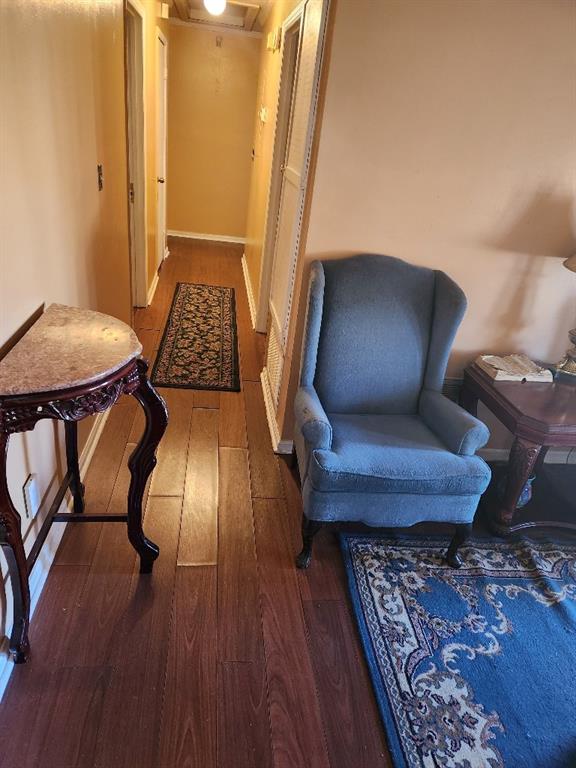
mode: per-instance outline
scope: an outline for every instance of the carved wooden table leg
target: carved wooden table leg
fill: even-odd
[[[73,496],[74,505],[73,509],[75,514],[83,513],[85,508],[84,499],[84,486],[81,481],[78,460],[77,421],[64,421],[65,430],[66,448],[68,472],[70,476],[70,490]]]
[[[9,493],[6,474],[6,461],[9,436],[5,434],[0,434],[0,545],[7,560],[13,593],[13,627],[10,639],[9,649],[16,664],[25,662],[29,651],[28,632],[30,608],[30,598],[28,582],[28,572],[25,552],[22,540],[20,516],[14,506]]]
[[[518,499],[527,481],[531,475],[541,450],[541,446],[523,438],[515,438],[510,453],[506,486],[503,499],[497,507],[493,528],[498,533],[506,535],[510,533],[510,529],[513,524]]]
[[[146,420],[144,434],[130,458],[128,464],[131,474],[131,480],[128,498],[128,537],[141,558],[140,573],[148,573],[152,571],[153,562],[159,555],[158,546],[145,537],[142,526],[142,500],[147,480],[156,463],[155,451],[166,429],[168,418],[167,410],[164,401],[151,384],[146,375],[148,364],[140,358],[137,362],[138,378],[137,387],[130,392],[139,402],[145,413]]]

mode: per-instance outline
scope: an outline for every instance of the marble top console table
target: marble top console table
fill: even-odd
[[[147,363],[141,356],[142,346],[131,328],[118,319],[96,312],[53,303],[0,362],[0,543],[7,560],[13,590],[14,619],[9,648],[15,663],[25,662],[29,651],[28,631],[30,604],[28,576],[52,523],[61,521],[80,522],[109,521],[127,523],[128,537],[140,557],[140,573],[150,573],[159,548],[145,536],[142,527],[142,502],[146,482],[156,463],[155,451],[166,429],[168,416],[165,404],[147,378]],[[122,394],[133,395],[143,408],[146,418],[144,433],[128,462],[131,475],[126,515],[92,515],[84,512],[84,488],[80,480],[77,443],[77,422],[87,416],[105,411],[115,403]],[[66,442],[67,473],[30,554],[26,557],[22,539],[20,517],[10,497],[6,475],[8,442],[11,434],[32,430],[38,421],[45,418],[64,421]],[[58,510],[68,488],[72,494],[74,506],[72,513],[59,513]]]

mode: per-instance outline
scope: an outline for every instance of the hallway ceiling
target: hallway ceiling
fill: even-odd
[[[251,2],[243,0],[227,0],[227,6],[225,12],[219,16],[214,16],[207,12],[202,0],[173,0],[170,11],[170,17],[184,21],[198,23],[202,23],[234,29],[241,31],[261,31],[273,0],[255,0]]]

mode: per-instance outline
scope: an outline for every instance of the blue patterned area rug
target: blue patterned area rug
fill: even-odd
[[[477,540],[461,549],[465,565],[456,571],[443,564],[446,540],[342,534],[341,541],[355,613],[395,768],[498,768],[576,768],[576,542],[557,543],[525,540],[514,542]]]

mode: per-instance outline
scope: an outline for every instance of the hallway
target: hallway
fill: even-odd
[[[350,612],[342,564],[333,533],[318,536],[315,561],[308,572],[298,572],[292,563],[299,546],[301,508],[298,484],[287,464],[272,453],[260,383],[265,338],[252,331],[241,265],[241,247],[173,238],[152,305],[136,312],[135,327],[149,359],[155,355],[177,281],[234,286],[236,295],[242,389],[241,393],[163,389],[171,417],[149,488],[145,530],[161,549],[152,577],[139,577],[135,556],[122,525],[100,524],[69,526],[31,624],[32,657],[29,663],[15,668],[0,710],[0,768],[295,768],[373,768],[390,765],[370,682]],[[135,401],[126,397],[111,412],[85,481],[87,508],[92,513],[121,513],[125,503],[128,479],[126,461],[143,428]]]

